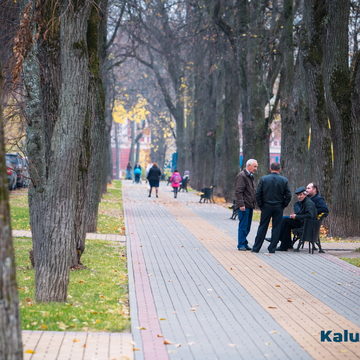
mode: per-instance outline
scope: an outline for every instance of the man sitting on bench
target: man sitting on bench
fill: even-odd
[[[313,183],[309,183],[306,188],[307,196],[313,201],[315,205],[317,210],[317,214],[325,214],[322,216],[326,216],[329,214],[329,210],[327,205],[323,197],[320,195],[319,191],[318,186]]]
[[[295,191],[298,201],[294,206],[295,213],[292,214],[288,217],[284,217],[282,221],[281,230],[279,239],[275,239],[271,243],[269,247],[269,252],[276,251],[286,251],[292,247],[291,234],[291,230],[295,228],[299,228],[303,227],[305,219],[316,219],[317,211],[314,202],[310,200],[307,196],[306,190],[303,186],[296,189]],[[277,249],[276,246],[280,239],[281,244]]]

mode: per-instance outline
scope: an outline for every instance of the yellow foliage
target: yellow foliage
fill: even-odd
[[[148,103],[143,97],[139,96],[136,104],[128,111],[126,110],[124,102],[116,99],[113,111],[113,118],[114,122],[120,123],[124,123],[128,120],[138,123],[146,119],[150,113],[146,107]]]

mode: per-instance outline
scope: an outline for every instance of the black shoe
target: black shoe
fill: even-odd
[[[288,249],[284,249],[280,247],[279,247],[275,249],[277,250],[275,251],[288,251]]]
[[[274,251],[269,251],[269,254],[274,254],[276,252]]]
[[[148,196],[149,197],[151,197],[150,193]]]
[[[240,247],[242,248],[238,248],[238,251],[244,251],[248,250],[244,247]]]
[[[267,240],[265,241],[271,242],[271,238],[266,237],[264,240]]]
[[[247,245],[245,245],[245,249],[249,251],[250,251],[253,249]]]
[[[253,253],[258,253],[260,252],[253,249],[250,251]]]

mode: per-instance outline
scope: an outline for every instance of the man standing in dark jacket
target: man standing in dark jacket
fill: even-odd
[[[303,227],[305,219],[316,219],[317,211],[314,202],[310,200],[307,196],[306,190],[303,186],[296,189],[295,193],[297,196],[298,202],[294,205],[294,209],[297,209],[296,213],[291,214],[289,218],[285,217],[282,222],[281,231],[279,239],[276,239],[272,239],[271,243],[269,247],[269,252],[275,251],[275,249],[281,251],[286,251],[292,247],[291,236],[291,230],[295,228],[299,228]],[[280,239],[281,243],[279,248],[275,247]]]
[[[246,168],[239,173],[236,178],[235,189],[235,205],[238,210],[239,225],[238,228],[238,244],[237,248],[240,251],[252,250],[248,245],[247,236],[250,231],[253,213],[254,208],[256,203],[255,196],[254,173],[257,171],[258,165],[257,161],[255,159],[251,159],[246,162]]]
[[[256,200],[258,205],[261,210],[261,217],[259,226],[252,251],[258,253],[262,246],[269,224],[271,218],[272,220],[272,240],[279,239],[284,208],[288,205],[291,199],[291,192],[288,185],[288,179],[280,175],[280,163],[272,163],[270,167],[271,174],[261,177],[256,193]],[[276,251],[269,249],[269,252],[273,253]]]

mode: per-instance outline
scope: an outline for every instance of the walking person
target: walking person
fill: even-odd
[[[252,252],[258,253],[262,247],[271,218],[272,221],[272,232],[271,241],[279,239],[283,214],[283,210],[287,207],[291,199],[291,192],[289,188],[288,181],[286,177],[280,175],[280,163],[271,163],[270,170],[271,173],[261,178],[256,191],[256,200],[261,212],[260,222]],[[274,253],[276,249],[272,249],[270,244],[268,248],[270,253]]]
[[[149,182],[150,188],[148,197],[151,197],[152,189],[154,187],[156,192],[156,196],[158,199],[158,191],[161,174],[161,172],[156,162],[154,162],[149,170],[147,175],[147,179]]]
[[[141,179],[142,169],[140,165],[138,164],[136,164],[134,168],[134,180],[136,184],[140,183]]]
[[[180,186],[181,184],[182,178],[178,170],[175,170],[169,180],[173,189],[174,194],[174,198],[177,198],[177,194]]]
[[[239,221],[238,232],[238,243],[237,247],[239,251],[252,250],[248,245],[247,235],[248,235],[250,231],[253,213],[253,208],[254,210],[256,202],[255,195],[254,174],[258,168],[258,162],[254,159],[249,159],[246,163],[246,167],[244,170],[240,171],[236,178],[235,187],[235,209],[238,210],[238,217]]]
[[[131,180],[132,178],[131,173],[132,167],[129,161],[126,168],[126,178],[127,180]]]

